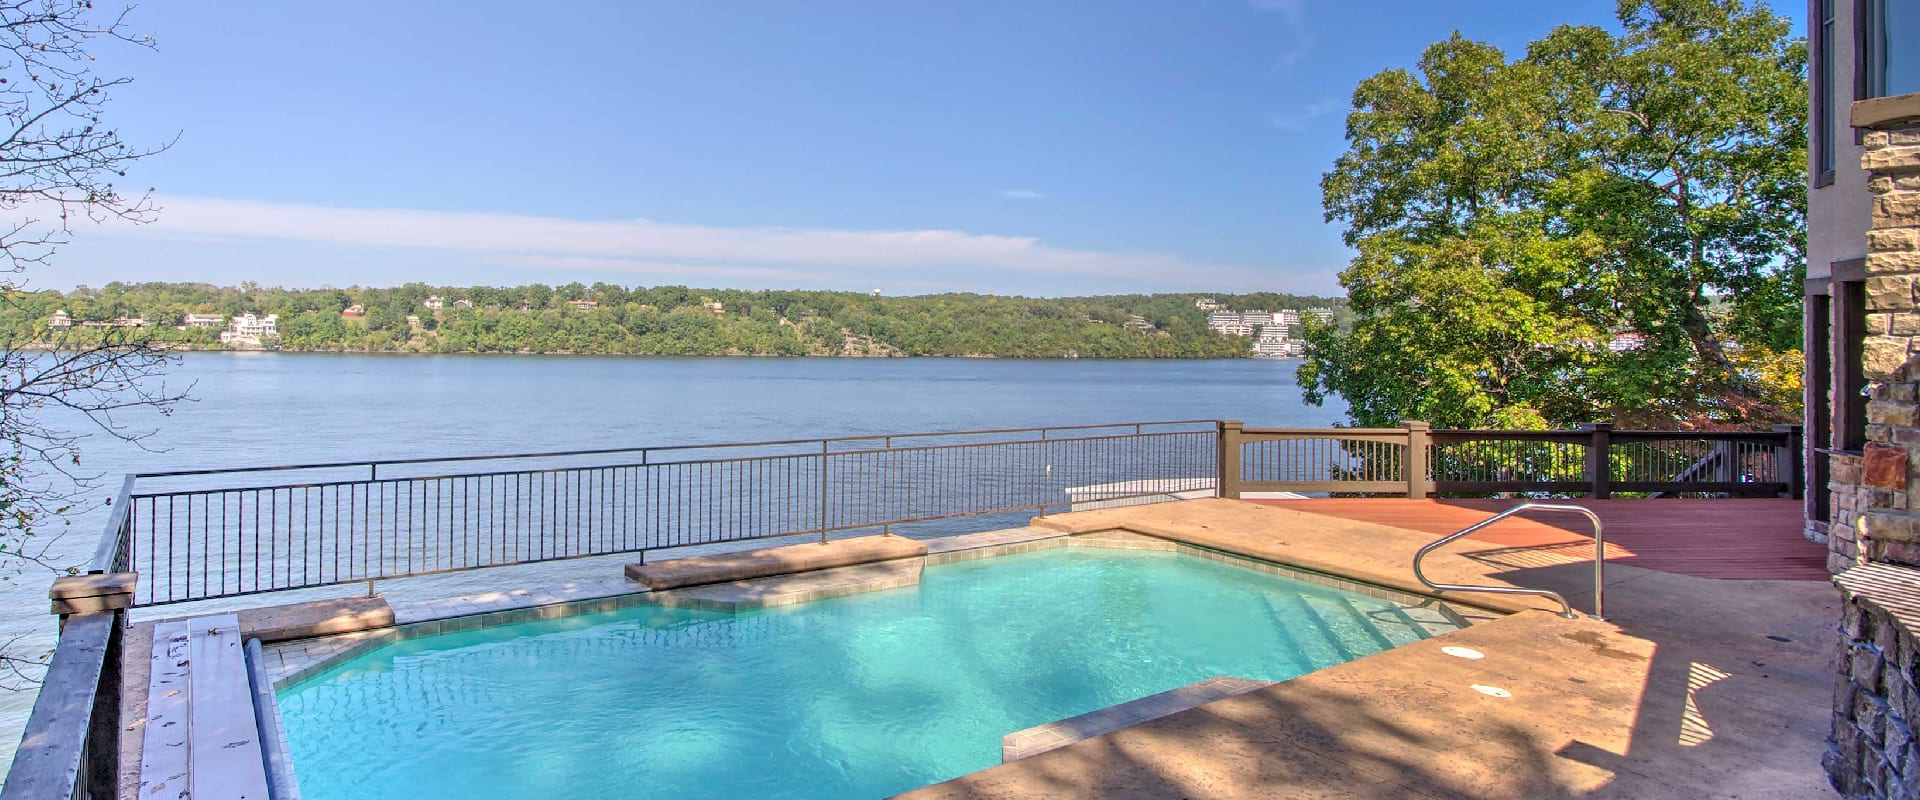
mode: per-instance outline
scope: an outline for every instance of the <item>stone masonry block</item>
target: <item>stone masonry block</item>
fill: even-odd
[[[1862,367],[1866,377],[1870,380],[1885,380],[1892,379],[1905,363],[1909,352],[1910,342],[1907,337],[1877,336],[1869,336],[1863,345]]]
[[[1852,682],[1865,693],[1877,693],[1881,691],[1881,682],[1884,664],[1882,654],[1869,646],[1854,646],[1850,661]]]
[[[1879,173],[1920,171],[1920,147],[1889,147],[1865,152],[1862,157],[1861,166],[1869,172]]]
[[[1871,514],[1867,516],[1866,537],[1879,542],[1920,542],[1920,535],[1916,535],[1915,518],[1903,515]]]
[[[1920,224],[1920,193],[1902,192],[1895,192],[1879,197],[1875,202],[1875,220],[1885,219],[1885,224],[1876,224],[1876,227],[1909,227]]]
[[[1911,311],[1914,307],[1913,288],[1915,279],[1910,275],[1877,275],[1864,282],[1869,308],[1875,310],[1904,310]]]
[[[1887,401],[1875,401],[1868,404],[1867,413],[1869,422],[1876,424],[1884,424],[1912,430],[1920,418],[1920,407],[1910,404]]]
[[[1890,490],[1904,490],[1907,486],[1909,470],[1909,453],[1905,448],[1878,442],[1870,442],[1865,446],[1863,483],[1868,487]]]
[[[1876,541],[1868,554],[1871,560],[1910,566],[1920,566],[1920,543],[1893,541]]]
[[[1873,275],[1905,275],[1920,272],[1920,252],[1890,252],[1874,251],[1867,254],[1864,268],[1866,272]],[[1909,303],[1908,308],[1913,307]]]
[[[1872,230],[1868,231],[1868,248],[1871,253],[1886,253],[1920,251],[1920,230],[1895,228],[1891,229]]]

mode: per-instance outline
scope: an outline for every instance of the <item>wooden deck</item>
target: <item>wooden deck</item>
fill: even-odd
[[[1800,500],[1786,499],[1610,499],[1555,501],[1579,504],[1592,510],[1602,519],[1608,543],[1609,562],[1705,578],[1752,580],[1829,580],[1824,547],[1804,539]],[[1257,500],[1253,502],[1441,535],[1464,528],[1520,501],[1495,499],[1419,500],[1399,498],[1324,498],[1303,500]],[[1591,558],[1591,539],[1584,516],[1543,514],[1510,519],[1474,535],[1472,539],[1510,546],[1515,562],[1543,556]]]

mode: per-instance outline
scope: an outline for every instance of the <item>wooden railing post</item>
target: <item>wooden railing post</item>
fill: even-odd
[[[1244,422],[1237,420],[1221,420],[1218,429],[1217,480],[1216,484],[1217,496],[1223,498],[1238,499],[1241,495],[1241,456]]]
[[[1408,486],[1407,497],[1415,499],[1426,498],[1429,490],[1428,467],[1431,439],[1431,424],[1423,421],[1404,420],[1399,426],[1407,431],[1407,442],[1403,467]]]
[[[1588,497],[1595,499],[1606,499],[1610,497],[1611,466],[1610,461],[1610,434],[1613,428],[1613,423],[1592,422],[1580,424],[1580,430],[1587,432],[1589,436],[1586,452],[1584,476],[1589,485]]]
[[[1778,451],[1777,460],[1777,472],[1787,484],[1787,495],[1793,498],[1803,498],[1805,493],[1804,454],[1804,427],[1799,424],[1774,425],[1773,431],[1785,434],[1785,442]]]

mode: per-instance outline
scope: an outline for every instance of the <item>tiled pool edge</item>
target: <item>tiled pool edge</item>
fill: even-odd
[[[726,611],[799,604],[867,592],[917,585],[923,567],[1068,547],[1145,550],[1178,553],[1395,603],[1409,611],[1432,611],[1442,619],[1412,619],[1432,638],[1475,624],[1454,610],[1446,601],[1170,539],[1121,530],[1069,534],[1036,527],[929,539],[927,555],[919,558],[910,578],[880,576],[861,582],[775,593],[759,600],[701,601],[691,596],[707,586],[654,592],[632,581],[622,586],[601,582],[601,590],[629,590],[578,599],[559,599],[552,589],[511,591],[494,598],[454,598],[410,604],[394,610],[396,618],[412,620],[386,628],[264,645],[264,671],[271,675],[271,691],[263,693],[273,715],[279,717],[278,692],[382,646],[433,635],[616,610],[647,604]],[[1016,760],[1176,714],[1273,684],[1268,682],[1221,676],[1002,736],[1003,762]],[[283,727],[271,732],[281,752],[291,752]],[[751,584],[809,575],[792,573],[739,583]],[[875,563],[816,572],[858,571]],[[514,606],[486,612],[484,604],[510,604]],[[303,655],[306,663],[289,664]]]

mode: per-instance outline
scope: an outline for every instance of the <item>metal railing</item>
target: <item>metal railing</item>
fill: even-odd
[[[767,538],[934,524],[966,517],[1261,491],[1390,494],[1529,492],[1764,495],[1800,493],[1798,426],[1759,433],[1631,432],[1593,424],[1574,431],[1434,431],[1419,421],[1388,429],[1259,429],[1235,421],[1191,420],[480,456],[468,456],[182,471],[128,476],[112,501],[107,529],[87,572],[132,578],[128,594],[63,615],[63,630],[0,800],[111,797],[117,781],[121,637],[129,605],[152,605],[538,561]],[[1602,614],[1604,540],[1597,518],[1594,613]],[[1509,515],[1542,505],[1528,503],[1423,548],[1420,556]],[[1556,594],[1513,587],[1461,587],[1427,582],[1416,557],[1415,574],[1434,589]]]
[[[1605,546],[1603,526],[1597,514],[1591,510],[1577,505],[1541,503],[1522,503],[1472,525],[1436,540],[1420,548],[1412,559],[1412,572],[1421,583],[1438,591],[1476,592],[1502,594],[1519,594],[1550,597],[1562,606],[1561,616],[1570,619],[1578,618],[1566,598],[1554,590],[1509,586],[1448,584],[1431,581],[1422,570],[1423,559],[1431,552],[1508,518],[1529,511],[1542,511],[1584,515],[1591,522],[1594,544],[1593,569],[1594,620],[1604,620],[1604,578]]]
[[[140,474],[129,479],[96,567],[140,574],[136,605],[151,605],[432,574],[448,571],[691,546],[874,529],[1001,513],[1032,511],[1214,488],[1219,421],[1190,420],[557,452],[513,455],[332,463]]]

